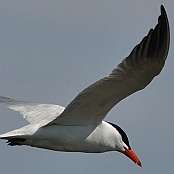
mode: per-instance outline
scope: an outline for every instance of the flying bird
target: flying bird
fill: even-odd
[[[57,151],[74,152],[97,153],[112,151],[118,151],[130,158],[134,162],[141,167],[143,167],[139,159],[130,146],[128,138],[125,132],[116,124],[104,121],[103,120],[111,109],[119,102],[123,99],[137,91],[144,89],[153,79],[156,76],[160,73],[164,65],[169,49],[170,36],[169,25],[167,15],[163,5],[161,5],[161,13],[158,19],[158,22],[154,29],[150,29],[149,33],[143,38],[141,42],[134,47],[129,56],[124,59],[112,72],[110,75],[96,82],[85,89],[75,97],[75,99],[70,102],[66,108],[59,105],[49,104],[41,104],[33,102],[21,101],[1,96],[0,97],[0,102],[6,104],[9,108],[19,112],[30,123],[23,127],[0,135],[0,139],[6,139],[9,146],[24,145]]]

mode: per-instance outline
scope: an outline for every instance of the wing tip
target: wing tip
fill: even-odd
[[[160,7],[161,11],[161,12],[165,12],[165,9],[163,4],[162,3]]]
[[[140,57],[144,52],[144,57],[151,59],[154,58],[161,58],[163,62],[166,60],[168,54],[170,41],[170,32],[168,19],[166,11],[163,5],[162,4],[160,8],[161,12],[161,13],[158,18],[158,22],[155,27],[150,29],[148,33],[142,40],[139,44],[136,45],[132,51],[129,56],[131,55],[134,57]],[[141,49],[138,49],[139,48]]]
[[[164,35],[164,41],[166,42],[164,42],[166,45],[166,47],[164,55],[164,60],[166,59],[169,51],[170,39],[170,30],[168,17],[165,9],[163,5],[162,4],[160,8],[161,10],[161,15],[159,17],[159,23],[161,23],[161,27],[164,32],[165,33],[161,33]]]
[[[162,4],[160,10],[161,8],[161,15],[159,16],[159,23],[162,22],[166,23],[165,24],[165,25],[169,25],[167,14],[165,9],[163,5]],[[161,17],[163,19],[160,20]]]
[[[163,4],[162,6],[161,4],[160,8],[161,10],[161,14],[167,16],[166,11]]]

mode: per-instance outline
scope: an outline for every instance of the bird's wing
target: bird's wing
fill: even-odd
[[[98,81],[82,91],[66,108],[61,115],[48,124],[76,125],[80,125],[97,124],[101,122],[106,116],[109,111],[119,102],[126,97],[139,90],[141,90],[147,86],[151,82],[153,78],[159,74],[163,67],[168,53],[170,36],[169,27],[167,16],[165,10],[163,6],[161,6],[161,14],[158,19],[158,23],[155,28],[150,30],[147,36],[137,45],[134,48],[128,57],[123,60],[112,72],[109,76],[102,79]]]
[[[64,107],[58,105],[48,104],[44,104],[34,103],[23,101],[19,101],[14,99],[8,98],[1,96],[0,97],[0,102],[3,103],[7,104],[7,105],[9,108],[19,112],[19,113],[23,115],[23,116],[28,122],[33,124],[41,122],[44,120],[45,125],[46,124],[51,121],[53,120],[63,112],[64,108]]]

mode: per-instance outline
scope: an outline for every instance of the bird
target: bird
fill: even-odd
[[[137,155],[131,148],[128,137],[124,130],[119,126],[110,122],[104,121],[104,119],[110,110],[119,102],[128,96],[138,91],[143,89],[161,72],[168,54],[170,41],[170,34],[168,18],[164,6],[161,4],[161,12],[158,18],[158,21],[155,27],[150,29],[147,35],[142,39],[140,43],[135,46],[128,57],[124,58],[122,62],[107,76],[92,84],[81,92],[68,104],[66,108],[62,106],[53,104],[42,104],[34,102],[22,101],[2,96],[0,96],[0,102],[5,104],[11,109],[19,112],[29,123],[29,124],[23,127],[0,135],[0,139],[6,140],[9,146],[24,145],[56,151],[92,153],[99,153],[111,151],[116,151],[125,155],[129,158],[136,164],[141,167],[143,167]]]

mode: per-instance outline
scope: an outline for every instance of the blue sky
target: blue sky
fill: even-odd
[[[0,141],[0,156],[1,158],[0,167],[2,174],[35,173],[40,173],[44,174],[51,173],[74,173],[78,174],[97,173],[139,173],[143,174],[152,173],[154,174],[173,173],[174,169],[173,163],[174,157],[173,149],[174,145],[173,125],[174,119],[173,113],[174,93],[174,80],[173,76],[174,68],[174,61],[173,57],[174,53],[173,45],[174,11],[173,13],[174,2],[171,0],[138,1],[114,0],[105,1],[93,0],[86,1],[82,0],[65,1],[57,0],[44,1],[38,0],[0,0],[0,48],[1,52],[0,63],[0,94],[5,96],[22,100],[35,101],[42,103],[53,103],[65,106],[80,92],[86,87],[94,82],[107,75],[127,56],[135,45],[139,43],[149,30],[157,24],[157,19],[160,13],[160,6],[162,3],[165,7],[169,18],[171,33],[171,41],[169,55],[163,70],[159,76],[155,78],[151,84],[143,90],[127,98],[118,104],[107,116],[106,120],[117,124],[125,130],[129,138],[132,149],[137,153],[143,165],[142,169],[138,167],[130,160],[125,156],[117,152],[112,152],[100,154],[63,153],[28,147],[7,147],[5,141]],[[0,132],[3,133],[28,124],[18,113],[8,109],[2,105],[0,107]]]

